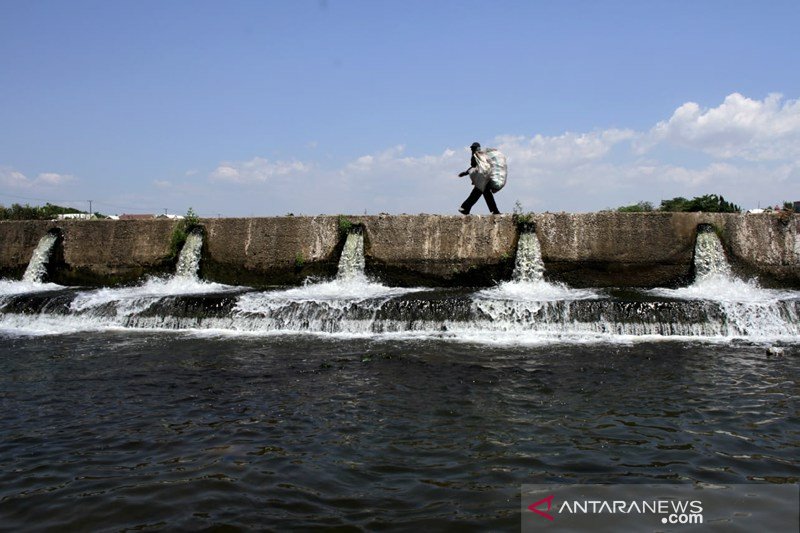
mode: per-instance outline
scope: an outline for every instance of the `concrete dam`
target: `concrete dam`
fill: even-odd
[[[581,214],[549,213],[528,215],[523,223],[511,215],[490,216],[388,215],[200,219],[202,247],[199,253],[199,277],[207,281],[255,287],[298,284],[308,277],[334,277],[349,227],[363,232],[365,274],[386,284],[400,286],[489,286],[511,278],[521,232],[532,231],[538,236],[546,279],[578,287],[671,287],[689,283],[694,275],[693,259],[698,227],[709,226],[716,232],[734,269],[767,285],[800,287],[800,215],[783,219],[771,214],[753,215],[698,213],[600,213]],[[0,278],[21,279],[41,238],[48,233],[55,236],[52,253],[44,273],[45,280],[63,285],[113,286],[132,283],[145,276],[173,273],[178,257],[171,238],[179,222],[172,220],[0,221]]]

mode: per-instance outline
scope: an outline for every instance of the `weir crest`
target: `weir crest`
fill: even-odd
[[[260,291],[242,285],[230,286],[212,284],[196,280],[204,237],[199,233],[190,235],[180,255],[175,275],[168,280],[152,278],[137,286],[92,289],[62,287],[47,293],[41,284],[32,289],[17,282],[0,285],[0,329],[52,333],[126,328],[140,330],[156,329],[201,330],[272,334],[301,333],[348,335],[386,335],[421,338],[453,339],[482,343],[586,342],[654,336],[667,337],[743,338],[753,341],[797,343],[800,336],[800,291],[764,289],[755,282],[735,278],[715,231],[699,228],[694,256],[697,278],[693,284],[676,289],[629,289],[577,288],[545,279],[541,248],[536,232],[520,234],[513,278],[484,290],[466,287],[440,289],[391,287],[368,281],[365,275],[364,235],[355,231],[347,236],[339,259],[337,279],[321,282],[310,277],[303,286],[272,288]],[[45,252],[51,250],[57,236],[46,236],[31,261],[31,270],[45,272]],[[551,239],[545,231],[541,238]]]

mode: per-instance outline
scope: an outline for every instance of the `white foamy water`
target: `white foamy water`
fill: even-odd
[[[763,304],[772,304],[785,300],[800,298],[800,291],[769,289],[761,288],[755,280],[745,281],[735,278],[716,276],[710,276],[696,282],[689,286],[675,289],[658,288],[645,291],[650,294],[661,297],[691,300],[707,300],[717,302]]]
[[[180,253],[176,268],[176,277],[183,278],[198,279],[198,275],[203,241],[202,235],[199,231],[195,231],[188,234],[183,247]]]
[[[517,246],[517,256],[514,263],[514,270],[511,281],[505,281],[494,287],[477,292],[474,297],[476,304],[480,307],[492,306],[496,302],[518,302],[522,304],[534,302],[546,302],[580,300],[600,297],[597,291],[584,289],[573,289],[561,283],[551,283],[544,280],[544,262],[542,258],[542,248],[539,242],[539,238],[533,231],[520,234]]]
[[[520,235],[517,245],[517,255],[512,276],[512,280],[503,282],[494,287],[477,292],[474,297],[476,306],[487,311],[497,303],[504,305],[508,302],[516,302],[522,305],[539,302],[547,302],[581,300],[600,297],[597,291],[582,289],[573,289],[561,283],[551,283],[544,280],[544,262],[542,258],[542,249],[537,236],[535,232],[525,232]]]
[[[463,330],[442,331],[441,327],[428,330],[383,331],[378,334],[368,328],[334,332],[314,331],[274,331],[253,329],[245,330],[232,330],[222,326],[218,328],[196,329],[189,329],[182,331],[192,337],[209,338],[232,337],[269,337],[298,335],[329,338],[341,340],[360,339],[376,339],[384,341],[403,341],[412,342],[443,341],[473,345],[513,346],[574,345],[595,345],[616,344],[629,345],[641,343],[684,341],[700,341],[715,344],[728,344],[731,338],[720,337],[673,336],[667,337],[660,335],[622,335],[599,332],[573,332],[569,333],[542,331],[533,332],[467,329]]]
[[[721,242],[716,233],[710,230],[699,230],[697,236],[695,246],[694,264],[697,281],[701,281],[714,278],[733,278],[732,271],[726,257],[724,249]]]
[[[285,290],[244,294],[239,298],[235,311],[241,313],[273,315],[284,310],[290,304],[296,309],[298,304],[318,304],[330,309],[342,310],[359,303],[373,301],[370,307],[376,309],[383,303],[393,297],[420,290],[388,287],[369,280],[365,274],[364,242],[363,233],[348,233],[340,259],[336,279],[325,282],[307,282],[302,286]]]
[[[706,302],[717,304],[724,314],[725,320],[720,326],[721,333],[732,336],[745,336],[757,338],[779,337],[789,335],[800,335],[800,318],[797,314],[794,302],[800,299],[800,291],[778,290],[761,288],[755,281],[744,281],[719,275],[712,275],[704,278],[687,287],[675,289],[654,289],[647,292],[653,295],[668,298]]]
[[[0,279],[0,310],[9,299],[15,296],[25,294],[54,291],[65,288],[59,284]]]
[[[690,286],[674,289],[659,288],[646,291],[654,296],[691,300],[706,300],[715,302],[749,304],[774,304],[780,301],[798,298],[800,292],[796,291],[775,290],[762,288],[755,280],[742,280],[734,275],[719,239],[714,231],[699,231],[697,237],[694,261],[696,279]]]
[[[477,303],[484,300],[491,301],[536,302],[569,301],[591,299],[597,299],[603,297],[602,292],[596,289],[575,289],[560,283],[553,283],[542,280],[537,282],[521,281],[502,282],[495,287],[479,291],[473,296]]]
[[[339,261],[337,278],[341,280],[354,280],[367,281],[364,277],[365,266],[363,234],[358,233],[348,233],[345,244]]]
[[[754,342],[800,344],[800,333],[797,329],[797,311],[792,311],[794,318],[782,319],[771,309],[763,316],[751,311],[741,323],[728,318],[697,322],[689,321],[657,322],[650,315],[641,322],[619,322],[613,315],[583,322],[580,314],[558,303],[543,303],[537,311],[528,306],[516,309],[512,306],[496,309],[493,315],[464,320],[386,317],[379,302],[366,302],[360,305],[337,301],[309,306],[303,303],[285,304],[272,307],[270,303],[251,301],[252,306],[248,312],[235,312],[225,316],[180,316],[136,314],[124,316],[117,314],[98,313],[72,314],[0,314],[0,331],[7,335],[42,335],[67,334],[85,331],[161,331],[180,332],[204,336],[240,336],[311,335],[345,339],[352,338],[439,340],[480,344],[531,345],[554,343],[574,344],[628,343],[658,340],[688,340],[723,343],[738,339]]]
[[[40,240],[33,252],[27,268],[22,279],[24,282],[37,283],[42,281],[47,272],[47,266],[53,247],[58,239],[57,235],[50,233],[46,233]]]
[[[358,276],[347,279],[337,279],[328,282],[314,283],[308,283],[302,286],[285,290],[247,293],[239,297],[236,310],[245,313],[259,313],[268,312],[290,303],[316,303],[348,305],[369,300],[376,300],[383,301],[396,296],[424,290],[419,288],[410,288],[388,287],[378,283],[370,282],[365,276]]]
[[[175,276],[167,279],[157,278],[150,278],[141,285],[132,287],[114,288],[103,288],[95,290],[80,292],[72,302],[70,306],[70,310],[77,313],[87,312],[93,309],[101,309],[106,310],[113,307],[117,315],[128,316],[144,311],[163,297],[235,291],[241,288],[221,284],[205,282],[189,277]]]
[[[90,316],[41,314],[37,315],[17,314],[4,314],[0,315],[0,334],[11,336],[32,336],[61,335],[82,332],[92,332],[118,330],[127,330],[111,318],[103,318]]]
[[[28,293],[48,291],[56,290],[64,288],[63,286],[52,283],[47,283],[23,281],[0,279],[0,297]]]
[[[83,291],[74,298],[66,315],[57,305],[38,307],[49,311],[40,313],[0,314],[0,330],[13,335],[43,335],[106,330],[170,331],[207,336],[231,336],[320,335],[339,339],[368,338],[415,340],[442,340],[467,343],[509,345],[629,343],[643,341],[692,339],[707,342],[727,342],[739,338],[754,342],[800,343],[800,294],[796,291],[772,291],[738,280],[716,264],[724,254],[708,261],[705,273],[693,286],[675,290],[661,289],[648,292],[668,299],[655,301],[621,300],[600,290],[571,288],[544,280],[540,254],[531,237],[523,240],[514,280],[468,295],[458,291],[416,296],[410,293],[430,290],[389,287],[367,280],[363,265],[363,239],[354,238],[343,255],[337,279],[280,290],[239,294],[234,304],[230,299],[212,301],[203,313],[203,303],[192,301],[189,310],[178,300],[165,302],[145,313],[153,304],[166,297],[243,290],[178,275],[168,280],[152,279],[137,287]]]
[[[724,320],[719,325],[719,330],[722,335],[762,338],[782,337],[800,334],[800,319],[797,315],[795,301],[800,300],[800,291],[764,289],[754,280],[742,280],[733,274],[718,236],[712,231],[700,231],[697,237],[694,261],[696,276],[695,282],[689,286],[675,289],[657,288],[645,292],[652,295],[665,298],[709,302],[718,305],[724,316]]]
[[[537,302],[567,301],[597,298],[601,296],[598,291],[585,289],[574,289],[560,283],[553,283],[545,281],[544,276],[545,268],[541,253],[541,248],[536,232],[525,232],[520,235],[517,247],[515,266],[512,276],[512,281],[502,282],[495,287],[477,292],[474,297],[477,306],[490,305],[495,301],[528,303]]]
[[[541,255],[541,247],[537,235],[533,232],[520,233],[515,261],[515,267],[512,276],[513,281],[536,283],[544,280],[544,273],[545,267]]]

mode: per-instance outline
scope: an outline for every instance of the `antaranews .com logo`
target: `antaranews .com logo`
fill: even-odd
[[[800,486],[794,485],[745,484],[729,485],[676,484],[659,485],[522,485],[522,531],[634,531],[639,530],[680,531],[725,531],[733,527],[752,527],[756,530],[800,530]],[[764,529],[765,521],[769,521],[770,527]]]
[[[702,501],[698,500],[613,500],[563,500],[554,512],[561,516],[579,514],[607,514],[640,515],[644,514],[661,515],[661,524],[703,524],[703,513]],[[528,510],[550,521],[554,521],[555,517],[549,513],[554,506],[555,495],[552,494],[528,506]],[[539,506],[546,506],[545,511]]]

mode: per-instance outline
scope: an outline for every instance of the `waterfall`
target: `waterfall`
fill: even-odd
[[[650,336],[665,338],[742,338],[757,342],[785,342],[800,346],[800,294],[796,291],[767,292],[772,301],[755,304],[672,298],[660,299],[641,293],[634,299],[623,300],[613,297],[577,300],[534,301],[530,300],[487,300],[476,306],[472,295],[452,291],[386,290],[353,288],[361,293],[361,299],[338,298],[334,287],[349,283],[329,283],[278,291],[236,293],[219,290],[212,293],[172,295],[168,294],[144,300],[135,298],[138,287],[113,290],[37,292],[9,296],[0,309],[0,329],[18,328],[52,332],[69,332],[125,328],[140,329],[213,330],[248,333],[322,333],[368,335],[381,334],[462,340],[473,342],[586,342]]]
[[[363,234],[356,232],[352,232],[348,234],[340,259],[338,267],[337,279],[342,280],[352,280],[364,277],[365,262],[364,253],[364,241]]]
[[[688,287],[622,292],[572,288],[545,280],[539,239],[534,231],[520,233],[513,280],[474,292],[452,288],[436,290],[389,287],[366,281],[363,233],[348,233],[341,256],[336,280],[264,292],[205,283],[197,279],[202,246],[202,232],[190,233],[181,251],[175,275],[168,280],[152,279],[139,286],[90,290],[59,287],[50,293],[37,288],[0,290],[0,329],[24,329],[43,332],[97,330],[109,328],[201,330],[252,333],[323,333],[365,336],[380,335],[463,340],[469,342],[586,342],[653,337],[745,338],[754,341],[799,343],[800,335],[800,291],[767,289],[733,276],[716,233],[699,228],[695,254],[696,282]],[[58,236],[45,235],[33,255],[26,279],[41,279],[45,272],[46,258]]]
[[[544,265],[542,260],[540,244],[537,236],[535,232],[522,232],[519,237],[514,271],[513,272],[513,280],[517,282],[527,282],[534,283],[543,281]]]
[[[176,277],[191,279],[198,279],[199,266],[200,262],[203,241],[202,240],[202,232],[198,231],[194,231],[188,234],[184,245],[180,253],[176,269]]]
[[[695,247],[694,265],[696,274],[696,282],[700,282],[714,278],[733,278],[732,272],[720,240],[712,228],[708,226],[701,226],[698,231]]]
[[[58,238],[57,234],[51,233],[46,233],[40,240],[31,257],[30,261],[22,279],[24,282],[37,283],[41,283],[47,272],[47,265],[49,261],[52,250]]]

